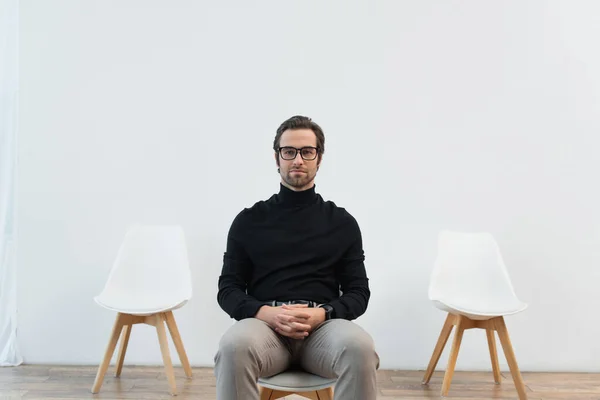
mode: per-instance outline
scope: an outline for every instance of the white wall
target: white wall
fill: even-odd
[[[384,368],[425,368],[445,316],[427,300],[427,288],[439,229],[487,230],[497,237],[519,296],[531,306],[526,312],[506,319],[522,370],[599,371],[600,237],[599,147],[600,109],[600,5],[596,2],[518,1],[243,2],[98,1],[21,1],[21,64],[19,183],[19,335],[26,363],[99,363],[115,316],[92,302],[103,285],[128,223],[181,223],[187,231],[196,297],[176,315],[192,364],[211,366],[220,335],[233,323],[216,304],[216,287],[229,223],[241,209],[278,191],[278,178],[270,148],[277,125],[292,114],[308,114],[325,128],[328,151],[316,185],[320,194],[347,208],[361,224],[373,296],[368,313],[357,321],[374,336]],[[126,362],[161,364],[157,340],[151,327],[135,327]],[[483,332],[467,332],[457,369],[491,369]],[[444,369],[447,351],[438,365]]]

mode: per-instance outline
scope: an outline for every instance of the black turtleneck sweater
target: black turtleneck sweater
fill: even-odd
[[[311,300],[321,304],[330,304],[334,310],[333,317],[351,320],[363,314],[367,307],[370,294],[364,263],[361,233],[357,222],[346,210],[323,198],[315,192],[315,187],[301,192],[295,192],[280,184],[280,192],[267,200],[258,202],[250,208],[246,208],[236,216],[229,231],[222,272],[219,278],[217,301],[224,311],[237,320],[253,317],[267,301]]]

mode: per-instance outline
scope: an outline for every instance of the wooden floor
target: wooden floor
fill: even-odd
[[[211,368],[194,368],[194,378],[187,380],[181,368],[176,368],[179,395],[174,398],[168,394],[168,386],[162,367],[124,367],[121,378],[114,378],[114,368],[108,372],[100,393],[96,395],[89,393],[97,371],[95,367],[27,366],[0,368],[0,400],[35,399],[140,399],[145,400],[164,399],[185,399],[212,400],[216,399],[214,374]],[[568,400],[600,400],[600,374],[564,373],[522,373],[527,386],[528,398],[532,400],[546,399],[551,400],[561,399]],[[378,374],[378,399],[401,399],[406,400],[439,399],[443,372],[436,372],[429,386],[421,386],[423,371],[400,371],[380,370]],[[517,394],[512,384],[509,373],[503,372],[504,381],[499,385],[494,384],[491,372],[457,372],[454,376],[448,399],[461,400],[488,399],[517,399]],[[296,396],[289,396],[288,400],[303,398]]]

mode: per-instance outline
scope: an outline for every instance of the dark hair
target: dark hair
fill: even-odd
[[[317,140],[317,147],[320,159],[325,150],[325,139],[323,131],[319,125],[314,122],[309,117],[296,115],[288,119],[281,124],[277,130],[273,144],[273,148],[276,153],[279,149],[281,137],[284,132],[289,129],[293,130],[296,129],[309,129],[313,131]]]

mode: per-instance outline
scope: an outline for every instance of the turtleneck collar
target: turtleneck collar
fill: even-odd
[[[308,189],[301,191],[294,191],[288,188],[280,183],[280,191],[277,195],[280,203],[286,205],[305,205],[314,203],[318,196],[315,190],[315,185]]]

